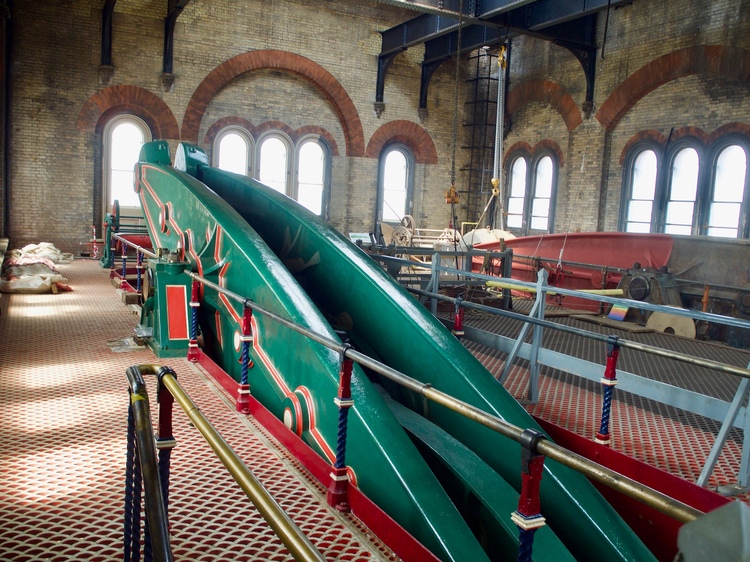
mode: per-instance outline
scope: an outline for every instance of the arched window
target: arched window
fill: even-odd
[[[297,169],[297,178],[295,199],[302,205],[319,216],[323,216],[324,204],[324,196],[327,174],[327,151],[316,136],[312,138],[305,139],[299,144],[296,171]]]
[[[277,135],[269,135],[260,141],[259,148],[259,161],[258,180],[268,186],[282,193],[290,195],[288,180],[289,176],[289,148],[290,144]]]
[[[633,161],[630,175],[632,179],[629,197],[626,202],[625,231],[646,233],[650,232],[651,228],[657,176],[657,157],[655,152],[650,149],[639,151]]]
[[[143,121],[132,115],[124,115],[115,118],[106,125],[104,136],[105,141],[104,152],[104,195],[102,199],[105,213],[110,211],[116,199],[119,203],[122,214],[136,214],[140,215],[140,201],[134,190],[134,169],[142,145],[151,140],[151,132]]]
[[[554,167],[552,159],[549,155],[545,155],[537,161],[536,165],[534,183],[534,193],[531,206],[530,229],[533,230],[550,231],[549,227],[551,210],[551,204],[555,174]]]
[[[697,150],[691,147],[681,148],[676,152],[672,161],[664,226],[664,233],[690,235],[692,231],[700,167],[700,159]]]
[[[214,143],[214,165],[219,168],[228,171],[244,175],[249,175],[252,165],[251,157],[253,152],[252,147],[252,141],[248,134],[239,129],[232,128],[219,132]]]
[[[736,238],[740,232],[747,180],[747,154],[741,145],[732,144],[721,149],[716,160],[713,177],[713,188],[708,210],[707,235]]]
[[[519,235],[526,235],[532,232],[552,232],[553,216],[557,177],[557,160],[547,149],[543,149],[531,157],[526,151],[522,151],[509,158],[509,167],[506,173],[508,179],[507,184],[506,206],[507,212],[507,228]]]
[[[413,158],[408,148],[402,145],[389,145],[381,155],[380,163],[379,184],[377,208],[377,221],[397,223],[406,215],[411,213],[411,201]]]
[[[716,140],[708,150],[696,138],[688,137],[678,140],[666,151],[657,143],[649,141],[636,144],[626,156],[620,229],[630,232],[661,232],[683,235],[704,235],[734,238],[749,236],[750,194],[750,179],[747,172],[748,158],[750,154],[750,140],[742,135],[732,133]]]
[[[510,168],[509,181],[509,192],[507,208],[507,227],[510,229],[522,229],[524,216],[526,189],[527,162],[525,157],[518,157],[513,160]]]

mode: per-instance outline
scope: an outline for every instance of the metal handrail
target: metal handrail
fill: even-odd
[[[414,288],[406,288],[410,292],[419,295],[456,304],[466,308],[489,313],[528,323],[595,340],[606,343],[611,342],[611,336],[600,334],[534,317],[499,309],[476,303]],[[718,371],[740,377],[750,379],[750,370],[706,359],[695,357],[675,351],[668,350],[624,339],[617,337],[617,345],[624,348],[628,348]]]
[[[340,354],[409,389],[497,432],[518,442],[524,430],[478,408],[433,388],[430,384],[423,383],[361,353],[341,343],[312,331],[263,308],[244,297],[226,289],[193,272],[185,271],[188,276],[197,281],[252,309],[254,313],[262,314]],[[702,515],[701,511],[583,457],[543,438],[536,447],[537,451],[627,496],[637,500],[683,523],[691,521]]]
[[[150,534],[152,553],[155,560],[169,562],[173,560],[169,537],[167,514],[160,479],[156,454],[156,447],[152,426],[148,398],[145,383],[142,377],[142,368],[137,366],[127,368],[126,372],[130,385],[131,405],[135,422],[135,429],[144,489],[145,510]],[[149,366],[158,369],[162,368],[157,366]]]
[[[112,233],[112,239],[118,240],[127,245],[133,248],[147,256],[151,258],[156,258],[157,256],[156,254],[124,238],[120,234]]]
[[[137,368],[148,374],[159,374],[161,383],[168,390],[183,409],[191,422],[208,443],[229,472],[296,560],[307,562],[324,562],[325,558],[321,554],[262,484],[201,412],[196,405],[178,383],[174,376],[158,365],[141,365]]]

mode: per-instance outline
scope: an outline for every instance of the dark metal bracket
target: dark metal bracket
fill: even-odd
[[[113,81],[114,75],[114,67],[112,63],[112,36],[113,14],[116,0],[106,0],[105,4],[102,11],[102,28],[101,51],[101,60],[99,68],[99,82],[103,85],[109,85]]]
[[[165,19],[164,45],[163,56],[163,69],[161,78],[163,91],[170,92],[174,90],[174,85],[175,77],[173,73],[173,63],[174,33],[177,20],[185,7],[189,4],[190,0],[168,0],[168,13]]]
[[[385,109],[384,96],[384,83],[388,68],[393,61],[404,49],[400,49],[378,57],[378,63],[376,89],[376,93],[374,106],[374,110],[377,118],[380,118]]]

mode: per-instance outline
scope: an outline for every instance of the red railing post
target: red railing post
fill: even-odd
[[[190,362],[197,362],[199,359],[199,350],[197,338],[198,321],[197,317],[200,304],[199,298],[200,292],[200,283],[197,281],[193,281],[191,291],[191,300],[189,304],[191,311],[191,322],[190,339],[188,345],[188,353],[187,357]]]
[[[533,540],[535,531],[546,524],[546,520],[540,513],[540,487],[543,470],[544,457],[537,452],[537,443],[546,437],[543,434],[533,429],[525,429],[521,435],[520,439],[522,459],[522,486],[517,510],[511,515],[511,519],[519,527],[519,545],[518,562],[531,562],[532,558]]]
[[[353,361],[346,357],[346,350],[351,346],[345,345],[342,354],[338,394],[334,401],[339,409],[339,421],[338,426],[336,460],[331,475],[331,482],[328,489],[327,500],[329,505],[335,507],[339,512],[349,512],[348,491],[349,480],[345,461],[348,417],[348,410],[354,405],[351,396],[351,379],[353,367]]]
[[[246,303],[243,310],[243,315],[241,327],[242,331],[240,338],[242,348],[241,351],[241,360],[242,362],[240,383],[238,387],[238,394],[236,402],[236,410],[244,414],[250,414],[250,408],[249,402],[250,388],[248,374],[249,369],[252,365],[249,356],[249,350],[250,346],[253,341],[252,328],[252,309]]]
[[[611,442],[609,430],[609,425],[611,410],[612,395],[614,388],[618,382],[616,379],[616,367],[620,349],[617,336],[609,336],[607,344],[607,358],[604,376],[601,381],[604,387],[603,392],[602,414],[600,428],[596,435],[595,441],[608,447]]]

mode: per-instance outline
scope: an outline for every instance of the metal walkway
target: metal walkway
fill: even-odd
[[[197,367],[183,359],[156,360],[150,350],[128,344],[139,318],[123,304],[109,280],[109,270],[102,270],[96,261],[79,261],[59,267],[75,291],[53,295],[3,295],[0,299],[0,552],[0,561],[61,560],[122,560],[124,483],[128,397],[125,369],[133,364],[156,363],[173,366],[179,381],[206,416],[329,561],[397,560],[395,556],[352,516],[340,514],[326,505],[326,492],[250,418],[237,414],[227,396]],[[169,513],[172,546],[176,561],[292,560],[290,555],[179,408],[175,407],[174,434],[178,444],[172,455]],[[149,395],[156,404],[155,381],[149,379]]]
[[[614,395],[610,432],[614,449],[692,482],[696,481],[710,452],[721,423],[616,389]],[[526,408],[532,414],[588,438],[594,439],[601,417],[602,385],[550,367],[541,367],[540,400],[534,405],[527,403]],[[620,351],[618,369],[731,402],[739,384],[739,377],[625,348]],[[744,368],[750,360],[750,352],[710,342],[688,339],[656,332],[635,333],[562,315],[547,320],[606,335],[611,335]],[[606,347],[603,343],[549,329],[544,329],[543,347],[600,364],[603,376],[606,360]],[[736,483],[741,459],[742,431],[733,429],[708,484],[711,489]],[[519,321],[476,311],[467,311],[463,325],[515,338],[522,328]],[[464,344],[497,378],[502,373],[506,354],[465,339]],[[528,361],[518,359],[504,385],[519,401],[526,401],[529,380]],[[531,302],[518,299],[514,301],[514,312],[528,313]],[[750,495],[745,494],[738,497],[747,501]]]
[[[60,268],[74,289],[73,293],[0,296],[0,561],[122,559],[123,503],[128,395],[125,371],[130,365],[156,362],[174,367],[179,381],[208,418],[329,560],[396,560],[395,556],[353,518],[327,508],[324,490],[252,420],[237,414],[230,399],[197,367],[183,359],[156,360],[150,350],[128,344],[139,318],[121,302],[107,275],[95,261],[78,261]],[[290,556],[180,410],[175,408],[174,431],[178,444],[173,453],[170,504],[171,537],[176,560],[291,560]],[[694,482],[714,440],[718,424],[616,390],[611,425],[613,448]],[[592,438],[601,413],[600,385],[551,369],[542,369],[540,403],[527,406],[530,412],[582,435]],[[729,400],[738,381],[691,367],[643,360],[636,353],[625,349],[620,357],[623,368],[686,385]],[[747,352],[656,334],[626,334],[628,338],[664,339],[660,344],[744,366],[749,361]],[[604,364],[604,346],[546,330],[545,345]],[[738,472],[741,437],[733,433],[710,481],[711,487],[731,483]],[[519,329],[517,321],[499,320],[480,314],[467,314],[464,323],[510,335]],[[503,353],[466,341],[466,346],[496,375],[503,369]],[[522,362],[512,370],[505,386],[520,400],[525,396],[529,376]],[[155,389],[150,387],[150,397],[155,401]]]

